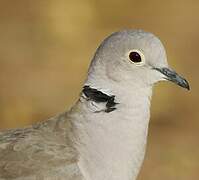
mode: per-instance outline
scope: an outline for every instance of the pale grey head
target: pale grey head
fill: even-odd
[[[166,53],[163,45],[157,37],[151,33],[140,30],[125,30],[118,32],[114,33],[105,39],[101,44],[97,50],[89,70],[89,76],[97,78],[103,78],[103,76],[107,76],[114,81],[132,81],[136,82],[140,86],[144,87],[147,86],[151,86],[155,83],[162,80],[168,80],[173,82],[184,88],[189,89],[189,84],[183,77],[179,76],[176,72],[169,68],[167,61]]]
[[[141,30],[126,30],[114,33],[105,39],[98,48],[92,61],[89,71],[88,77],[85,84],[81,98],[78,104],[80,108],[83,112],[81,117],[83,121],[78,116],[78,121],[82,122],[75,127],[82,127],[81,132],[85,131],[85,134],[79,133],[78,139],[82,142],[77,144],[85,145],[81,152],[80,146],[80,169],[83,169],[89,179],[102,180],[135,180],[140,169],[144,157],[147,133],[148,133],[148,126],[150,115],[150,103],[153,84],[162,80],[169,80],[185,88],[190,89],[187,81],[169,68],[164,47],[158,38],[152,34]]]

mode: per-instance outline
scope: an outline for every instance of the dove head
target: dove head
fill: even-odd
[[[125,30],[118,32],[114,33],[105,39],[101,44],[97,50],[90,66],[88,78],[88,82],[93,80],[100,82],[123,82],[133,84],[138,87],[151,87],[155,83],[162,80],[168,80],[173,82],[185,88],[189,89],[188,82],[174,71],[169,68],[167,61],[166,53],[163,45],[157,37],[151,33],[140,30]]]

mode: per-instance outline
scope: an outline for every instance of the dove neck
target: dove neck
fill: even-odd
[[[114,111],[108,113],[102,110],[105,104],[101,103],[96,103],[89,100],[82,96],[79,101],[71,112],[71,117],[72,115],[75,141],[75,145],[79,155],[79,166],[86,180],[135,180],[140,169],[144,157],[146,141],[148,129],[149,116],[150,102],[152,89],[151,87],[145,88],[139,88],[129,83],[127,88],[127,83],[112,83],[111,85],[106,82],[100,85],[103,92],[110,95],[114,95],[117,104]],[[96,107],[100,111],[95,111]]]

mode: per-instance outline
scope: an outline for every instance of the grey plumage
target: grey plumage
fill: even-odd
[[[18,129],[5,131],[0,133],[0,179],[3,180],[19,179],[20,180],[41,180],[45,179],[54,180],[60,180],[64,179],[71,180],[80,180],[81,176],[77,163],[78,157],[77,153],[73,147],[71,141],[69,137],[71,132],[71,125],[69,120],[67,120],[67,112],[59,115],[44,122],[39,123],[27,128],[22,129]]]
[[[113,34],[104,40],[97,50],[90,66],[85,85],[78,101],[69,112],[60,114],[48,120],[23,129],[8,130],[0,133],[0,180],[103,180],[135,180],[140,169],[144,157],[150,113],[150,103],[153,84],[162,80],[169,80],[185,88],[189,89],[189,85],[187,81],[169,68],[165,51],[163,45],[157,37],[150,33],[139,30],[125,30]]]

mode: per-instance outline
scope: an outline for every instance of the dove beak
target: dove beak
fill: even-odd
[[[163,77],[167,80],[168,80],[182,87],[188,89],[186,90],[190,90],[190,87],[188,81],[184,78],[179,75],[174,71],[168,68],[155,68],[155,70],[159,71],[161,73],[166,77]]]

